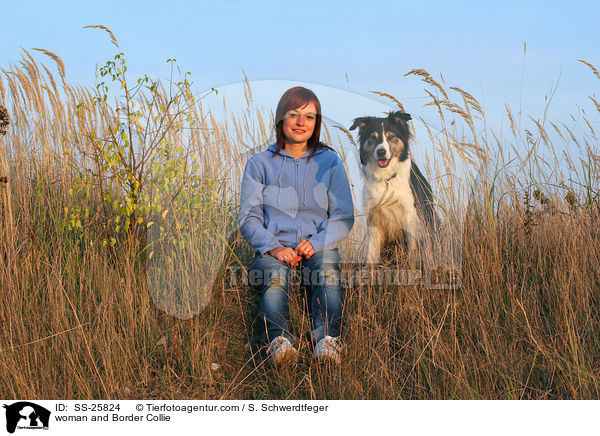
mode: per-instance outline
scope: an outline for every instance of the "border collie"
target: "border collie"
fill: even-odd
[[[408,121],[412,119],[409,114],[399,111],[390,113],[386,118],[370,117],[356,118],[349,130],[358,129],[361,167],[365,177],[363,193],[363,203],[367,214],[368,232],[368,248],[367,263],[373,264],[379,262],[382,250],[388,246],[392,246],[401,240],[402,234],[408,249],[412,252],[417,246],[417,242],[427,233],[432,233],[439,224],[439,219],[434,209],[433,198],[431,187],[414,162],[410,159],[408,144],[410,136]]]

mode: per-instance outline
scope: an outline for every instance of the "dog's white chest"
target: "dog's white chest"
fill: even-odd
[[[367,213],[369,227],[377,227],[384,240],[394,240],[400,231],[408,231],[412,233],[418,231],[419,223],[414,197],[410,185],[410,161],[400,163],[394,177],[381,180],[367,179],[364,186],[363,197],[364,203]]]
[[[414,198],[408,180],[402,180],[397,177],[388,181],[370,182],[365,183],[364,196],[364,200],[368,210],[370,210],[377,205],[387,203],[391,201],[396,202],[404,208],[411,208],[414,204]]]

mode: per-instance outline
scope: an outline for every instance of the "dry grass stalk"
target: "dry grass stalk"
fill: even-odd
[[[589,99],[593,102],[595,106],[597,111],[600,112],[600,103],[592,97],[590,95]]]
[[[440,91],[446,100],[450,99],[449,98],[447,93],[443,86],[438,82],[426,71],[422,69],[414,69],[405,74],[405,76],[412,75],[420,76],[424,82],[434,86]]]
[[[109,36],[113,45],[117,47],[119,47],[118,43],[116,38],[110,29],[103,25],[86,25],[88,26],[84,26],[84,28],[95,28],[100,29],[106,32]]]
[[[597,78],[600,79],[600,72],[590,63],[586,61],[578,59],[578,61],[584,64],[589,67]]]
[[[34,50],[39,51],[48,56],[54,60],[58,68],[60,76],[64,81],[65,75],[65,69],[64,64],[60,57],[55,54],[54,53],[47,50],[38,48],[34,48]]]
[[[387,93],[376,91],[369,91],[371,92],[378,95],[385,97],[391,100],[404,112],[405,112],[404,106],[403,106],[401,102],[391,95]]]
[[[343,127],[338,125],[334,125],[335,128],[343,132],[346,136],[352,145],[357,146],[353,136],[349,130]]]

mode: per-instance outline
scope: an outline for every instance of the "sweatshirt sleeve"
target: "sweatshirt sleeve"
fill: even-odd
[[[337,162],[331,169],[331,174],[328,192],[328,218],[322,230],[307,239],[311,244],[316,252],[326,249],[332,249],[337,248],[342,239],[346,237],[354,223],[354,213],[352,197],[348,179],[345,168],[338,156]]]
[[[238,222],[242,235],[254,250],[264,254],[268,251],[281,245],[277,238],[264,227],[263,196],[264,182],[254,161],[251,158],[247,163],[244,172],[241,185],[241,195]]]

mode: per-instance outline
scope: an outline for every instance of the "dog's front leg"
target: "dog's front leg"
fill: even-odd
[[[367,264],[374,264],[378,263],[380,259],[381,243],[381,236],[380,232],[378,228],[371,225],[368,229],[368,243]]]
[[[416,234],[413,232],[409,231],[405,231],[405,236],[409,252],[414,252],[415,250],[416,252],[418,239]]]
[[[405,231],[405,235],[407,246],[409,253],[413,253],[417,250],[421,237],[421,232],[419,220],[415,215],[409,221],[409,223]]]

